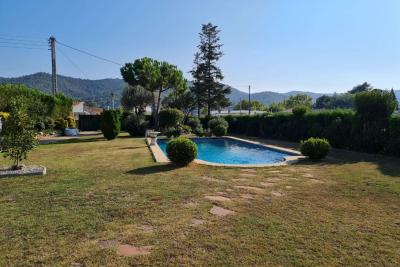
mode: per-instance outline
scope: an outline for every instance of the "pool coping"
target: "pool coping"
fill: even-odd
[[[283,166],[299,162],[301,160],[307,158],[301,155],[301,153],[295,150],[272,145],[269,145],[258,142],[240,138],[229,136],[223,136],[217,138],[225,138],[244,142],[261,146],[271,149],[276,151],[289,153],[295,155],[285,156],[284,161],[276,163],[254,164],[233,164],[215,163],[197,159],[194,160],[194,163],[198,164],[211,166],[232,167],[238,167],[242,168],[251,167],[251,168],[264,167]],[[150,138],[146,138],[146,143],[151,151],[153,157],[156,162],[163,163],[167,163],[171,162],[164,153],[157,143],[154,145],[150,145]],[[198,137],[201,138],[216,138],[214,137]],[[162,139],[168,139],[166,138],[159,138]]]

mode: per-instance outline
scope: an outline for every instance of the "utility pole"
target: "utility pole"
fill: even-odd
[[[249,94],[248,92],[249,106],[249,116],[251,113],[251,96],[250,91],[251,89],[250,84],[248,88]]]
[[[111,98],[112,110],[116,109],[115,108],[114,101],[115,103],[115,93],[113,92],[111,92]]]
[[[240,97],[240,103],[239,101],[240,107],[240,116],[242,113],[242,100]]]
[[[54,96],[56,94],[58,90],[57,86],[57,82],[56,63],[56,55],[55,44],[56,40],[54,36],[51,36],[48,40],[51,52],[52,71],[52,92]]]

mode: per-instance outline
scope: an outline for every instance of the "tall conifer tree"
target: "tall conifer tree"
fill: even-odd
[[[217,64],[218,60],[223,56],[223,52],[221,50],[222,45],[219,36],[220,31],[217,26],[210,23],[202,25],[202,29],[199,35],[200,37],[199,52],[195,54],[194,69],[191,71],[194,81],[192,90],[196,96],[199,110],[203,107],[207,107],[207,113],[210,117],[212,109],[218,109],[229,106],[230,102],[227,96],[231,91],[230,87],[224,86],[221,82],[224,78],[221,70]]]

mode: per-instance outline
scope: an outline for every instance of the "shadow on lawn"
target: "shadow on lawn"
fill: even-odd
[[[339,165],[356,164],[361,162],[365,162],[375,164],[380,172],[385,175],[395,177],[400,177],[400,158],[392,157],[383,155],[375,154],[370,154],[351,151],[339,149],[333,149],[328,157],[322,161],[318,162],[306,160],[298,164],[305,165],[317,165],[321,166],[328,165]]]
[[[131,170],[127,172],[128,174],[143,175],[159,173],[171,171],[175,170],[179,168],[175,165],[171,164],[167,164],[163,165],[156,165],[144,167],[139,168]]]
[[[95,138],[76,138],[65,140],[51,140],[47,142],[48,141],[41,141],[40,144],[43,145],[52,145],[65,144],[82,143],[95,142],[99,141],[103,141],[107,140],[103,137],[97,137]]]

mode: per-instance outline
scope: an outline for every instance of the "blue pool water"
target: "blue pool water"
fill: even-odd
[[[285,156],[289,156],[294,154],[282,152],[264,147],[262,146],[245,142],[226,138],[193,138],[192,140],[197,144],[198,150],[198,159],[205,161],[216,163],[231,164],[260,164],[277,163],[283,161]],[[169,140],[163,139],[159,139],[157,142],[160,147],[166,155],[166,145]]]

